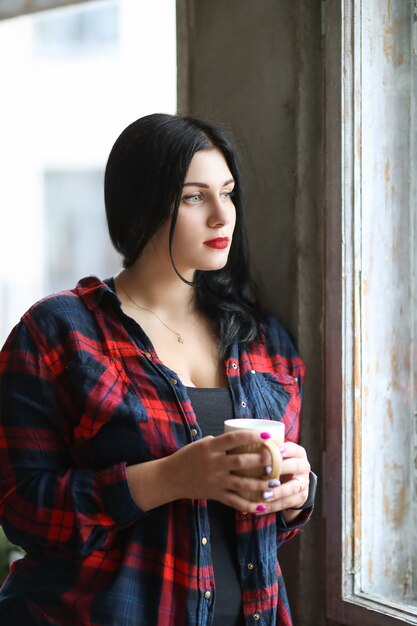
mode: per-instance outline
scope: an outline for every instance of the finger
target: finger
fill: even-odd
[[[298,493],[308,492],[309,482],[309,478],[299,477],[294,476],[294,479],[299,485]]]
[[[280,486],[280,481],[276,479],[272,479],[268,481],[250,477],[244,477],[231,474],[226,481],[224,485],[226,489],[237,493],[252,492],[259,493],[260,499],[269,499],[276,496],[276,487]],[[263,493],[271,493],[274,495],[265,497]]]
[[[309,483],[309,475],[299,475],[301,476],[294,477],[281,485],[277,490],[277,497],[274,503],[279,507],[279,511],[288,508],[302,506],[308,497]]]
[[[244,430],[240,430],[223,434],[216,437],[213,446],[216,451],[224,451],[222,452],[230,451],[241,446],[262,443],[263,439],[258,431]]]
[[[225,455],[224,467],[230,472],[238,473],[247,470],[259,470],[260,475],[267,473],[266,469],[271,461],[267,458],[266,463],[263,454],[256,452],[251,453],[247,452],[242,453]]]
[[[221,501],[225,504],[243,513],[248,514],[263,514],[267,511],[267,507],[266,503],[261,502],[253,502],[248,500],[237,493],[233,492],[225,492],[222,496]]]
[[[301,446],[293,442],[287,441],[280,446],[280,450],[283,457],[284,458],[296,457],[300,457],[307,458],[307,454],[305,449]]]
[[[262,444],[262,441],[258,441],[260,440],[242,446],[235,447],[226,451],[227,456],[241,456],[247,454],[256,454],[258,457],[258,461],[257,465],[261,467],[273,466],[273,458],[270,449]]]
[[[243,497],[249,492],[255,495],[257,501],[264,504],[277,500],[277,487],[279,487],[281,483],[278,479],[260,480],[255,478],[246,478],[239,476],[235,476],[231,475],[224,486],[230,491],[232,491]]]
[[[291,476],[309,474],[311,468],[309,463],[306,458],[296,457],[291,457],[283,460],[281,467],[281,475],[284,476],[288,475]]]
[[[262,450],[254,452],[244,452],[224,455],[226,458],[223,465],[229,472],[233,472],[239,474],[245,474],[246,471],[251,471],[253,476],[266,479],[268,476],[272,475],[274,466],[269,450],[266,453]],[[275,471],[278,471],[278,466]]]

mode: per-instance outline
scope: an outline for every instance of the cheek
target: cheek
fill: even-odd
[[[190,212],[187,216],[179,216],[176,223],[174,237],[174,242],[195,241],[201,233],[201,224],[196,215]]]
[[[233,214],[230,218],[229,225],[230,234],[232,235],[235,229],[236,223],[236,212],[233,212]]]
[[[162,255],[169,255],[169,228],[162,227],[155,233],[149,243],[150,248],[153,252],[153,254]]]
[[[236,224],[236,212],[234,211],[232,222],[233,227],[232,225],[233,231],[234,231]]]

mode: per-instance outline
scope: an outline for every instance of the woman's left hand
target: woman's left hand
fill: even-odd
[[[264,494],[264,501],[259,504],[266,506],[264,511],[261,512],[262,514],[283,511],[285,519],[288,522],[296,517],[300,511],[295,510],[286,510],[295,507],[301,507],[307,499],[309,491],[309,484],[310,466],[305,449],[300,445],[290,442],[285,442],[280,448],[283,459],[281,468],[280,485],[275,487],[269,486],[275,482],[270,482]]]

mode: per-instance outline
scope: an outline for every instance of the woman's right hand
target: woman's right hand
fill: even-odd
[[[238,494],[243,491],[253,491],[264,492],[269,490],[268,480],[240,477],[233,473],[245,469],[264,468],[271,464],[270,454],[266,448],[260,448],[260,452],[230,454],[235,448],[262,442],[259,432],[242,430],[224,434],[216,437],[208,436],[187,445],[166,458],[127,467],[127,476],[132,495],[139,507],[145,511],[178,499],[213,499],[238,510],[250,512],[262,512],[262,504],[251,502]]]

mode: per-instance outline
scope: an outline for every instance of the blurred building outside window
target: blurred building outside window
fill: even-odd
[[[77,171],[65,170],[44,172],[43,184],[44,188],[45,239],[45,281],[50,292],[59,291],[63,285],[70,285],[88,269],[91,274],[100,275],[108,269],[110,275],[119,264],[117,256],[112,246],[108,244],[107,226],[104,218],[103,187],[103,172],[99,170],[84,170]],[[90,268],[85,268],[88,262]]]
[[[34,51],[35,55],[41,58],[54,57],[80,57],[90,54],[96,57],[104,53],[111,54],[117,53],[117,49],[120,42],[120,2],[116,0],[107,0],[105,4],[92,2],[68,11],[56,10],[40,13],[36,18],[33,25]]]

